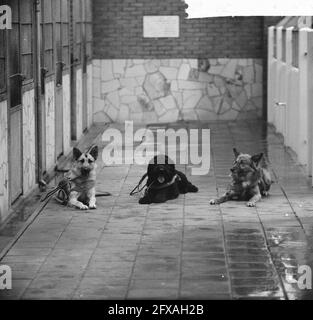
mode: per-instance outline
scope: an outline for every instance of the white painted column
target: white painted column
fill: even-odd
[[[93,121],[93,78],[93,66],[91,62],[87,67],[87,118],[88,128],[92,125]]]
[[[49,170],[54,166],[55,162],[55,105],[55,85],[54,81],[50,81],[45,84],[45,127],[46,132],[45,135],[46,139],[45,143],[46,147],[46,169]]]
[[[306,166],[306,170],[308,174],[312,173],[312,110],[312,79],[310,79],[313,75],[313,30],[308,28],[304,28],[299,30],[299,88],[300,90],[299,101],[299,159],[300,163]]]
[[[63,75],[62,85],[63,87],[63,141],[64,155],[68,154],[71,148],[71,96],[70,75],[71,74],[67,73]]]
[[[274,52],[274,33],[275,27],[273,26],[268,28],[268,64],[267,69],[268,67],[267,80],[267,112],[268,122],[270,123],[274,123],[274,106],[275,84],[275,76],[276,62],[273,56]]]
[[[78,141],[81,138],[83,130],[83,123],[82,125],[83,119],[83,79],[82,70],[83,69],[79,68],[76,71],[76,136]]]
[[[8,155],[8,114],[7,110],[8,106],[6,100],[0,102],[0,150],[1,150],[0,155],[0,214],[0,221],[2,221],[8,216],[9,212],[9,173],[8,160],[9,162]]]
[[[35,96],[35,92],[33,88],[31,90],[24,92],[22,96],[23,114],[23,193],[26,194],[30,192],[34,188],[36,184],[36,155],[35,146],[36,142],[35,129],[36,124],[35,121],[35,102],[34,98]]]
[[[282,33],[283,27],[277,27],[276,30],[276,42],[277,62],[276,77],[275,81],[276,85],[275,96],[274,101],[275,99],[275,124],[276,128],[279,133],[283,133],[282,118],[283,115],[282,108],[285,108],[278,105],[279,103],[283,103],[281,93],[282,93],[282,89],[281,76],[283,66],[282,63]]]
[[[307,84],[308,90],[308,102],[309,114],[308,121],[309,135],[309,139],[308,143],[309,147],[308,151],[309,153],[308,158],[309,156],[309,174],[311,174],[313,179],[313,31],[311,28],[308,33],[308,53],[307,57],[308,67],[308,86]],[[313,185],[313,181],[312,182],[312,187]]]
[[[292,85],[292,47],[293,49],[292,42],[292,33],[293,27],[291,27],[286,29],[286,94],[286,120],[285,129],[286,127],[285,142],[286,146],[292,147],[292,136],[295,129],[295,123],[294,112],[295,106],[292,99],[293,90]]]

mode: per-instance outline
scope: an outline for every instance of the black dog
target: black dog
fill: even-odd
[[[162,203],[168,200],[177,198],[180,194],[184,194],[188,192],[197,192],[198,188],[189,182],[186,176],[181,172],[175,169],[175,166],[169,158],[165,155],[160,155],[154,157],[150,162],[148,166],[147,172],[143,178],[147,176],[148,177],[146,185],[147,187],[144,195],[139,201],[140,204]]]

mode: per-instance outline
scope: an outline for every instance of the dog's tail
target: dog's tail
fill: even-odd
[[[98,197],[111,196],[112,194],[108,192],[98,192],[100,193],[96,193],[96,197]]]

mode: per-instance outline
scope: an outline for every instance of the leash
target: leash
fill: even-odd
[[[152,181],[152,182],[148,187],[146,182],[140,189],[140,186],[143,181],[147,176],[148,174],[146,173],[140,180],[138,184],[135,187],[130,193],[131,196],[135,194],[139,193],[146,187],[145,193],[147,193],[149,189],[151,189],[158,190],[166,188],[174,184],[177,178],[179,181],[180,179],[179,175],[175,174],[171,181],[161,185],[155,186],[152,185],[156,182],[154,181]]]
[[[50,191],[45,194],[40,200],[42,202],[46,200],[51,198],[53,195],[57,193],[56,197],[55,198],[58,202],[64,205],[66,205],[67,204],[69,200],[69,196],[72,188],[72,184],[70,179],[68,178],[64,178],[58,183],[57,187],[54,188]],[[96,197],[111,196],[112,194],[108,192],[102,192],[96,194]]]
[[[143,185],[144,186],[140,189],[139,189],[141,184],[143,181],[148,175],[146,172],[142,177],[139,182],[135,187],[130,193],[130,197],[131,196],[135,194],[140,193],[147,185],[147,183]]]
[[[49,198],[50,199],[54,194],[58,192],[56,199],[58,201],[63,204],[67,203],[69,199],[69,195],[71,188],[71,183],[69,178],[65,178],[61,180],[55,188],[45,194],[40,200],[42,202],[48,199]]]

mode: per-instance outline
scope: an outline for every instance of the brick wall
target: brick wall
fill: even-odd
[[[263,58],[264,53],[263,38],[263,17],[230,17],[195,19],[186,19],[185,8],[186,4],[181,0],[93,0],[94,34],[94,59],[144,58],[209,58]],[[153,39],[143,38],[142,17],[146,15],[180,15],[180,38]]]

